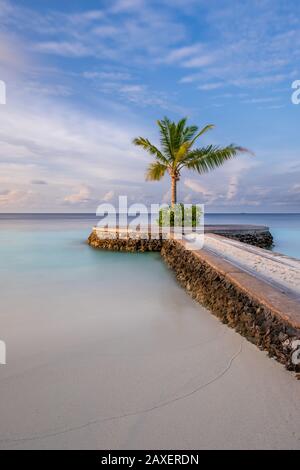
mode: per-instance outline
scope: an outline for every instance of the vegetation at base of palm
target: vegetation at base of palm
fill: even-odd
[[[201,207],[198,205],[186,205],[182,204],[177,204],[160,209],[158,223],[160,227],[178,227],[195,228],[200,226],[202,213],[203,213]]]
[[[171,179],[171,206],[177,203],[177,184],[180,179],[181,171],[185,168],[203,174],[219,167],[242,152],[247,152],[247,149],[233,144],[223,147],[213,145],[209,145],[199,148],[193,148],[196,141],[208,131],[215,127],[211,124],[207,125],[200,130],[196,125],[187,126],[187,118],[182,119],[176,123],[171,121],[166,117],[162,120],[157,121],[160,134],[160,150],[146,138],[142,137],[138,137],[133,140],[134,145],[141,147],[154,157],[155,161],[150,164],[145,175],[147,180],[157,181],[162,179],[167,172]]]

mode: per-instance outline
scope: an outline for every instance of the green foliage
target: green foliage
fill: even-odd
[[[196,125],[188,126],[186,117],[176,122],[171,121],[166,116],[164,119],[157,121],[160,138],[160,148],[158,148],[146,138],[142,137],[138,137],[133,140],[133,144],[140,147],[150,154],[154,160],[148,167],[146,173],[146,180],[158,181],[162,179],[167,172],[171,178],[174,184],[175,191],[172,195],[172,203],[176,203],[176,184],[180,180],[181,172],[184,168],[203,174],[219,167],[242,152],[247,152],[247,150],[239,146],[232,144],[225,147],[210,145],[194,148],[197,141],[207,132],[213,129],[215,125],[209,124],[200,129]]]
[[[192,227],[194,228],[199,226],[202,214],[201,208],[197,205],[185,205],[181,203],[173,206],[169,206],[161,209],[159,212],[159,216],[158,223],[160,227]]]

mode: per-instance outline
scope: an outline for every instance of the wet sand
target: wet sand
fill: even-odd
[[[7,366],[0,365],[0,449],[216,449],[247,448],[300,449],[300,383],[294,376],[219,321],[196,303],[178,285],[158,254],[131,254],[103,252],[92,249],[82,242],[87,238],[89,228],[82,231],[61,223],[57,226],[47,222],[36,227],[9,227],[0,233],[0,279],[1,287],[0,338],[7,344]]]
[[[188,297],[157,258],[144,256],[143,267],[136,257],[131,267],[137,276],[136,284],[128,294],[129,283],[122,291],[103,293],[97,304],[86,299],[97,298],[97,286],[101,291],[101,279],[85,287],[87,297],[69,285],[67,302],[63,290],[58,291],[55,297],[43,304],[48,288],[40,286],[37,296],[20,309],[2,313],[1,327],[8,346],[8,365],[0,367],[0,449],[35,449],[208,449],[300,449],[300,384],[294,376],[219,321]],[[144,279],[139,279],[144,271]]]

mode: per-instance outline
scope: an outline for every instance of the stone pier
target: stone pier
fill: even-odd
[[[148,229],[141,231],[130,231],[120,228],[112,231],[94,228],[87,242],[94,248],[131,252],[160,251],[163,259],[175,274],[178,281],[196,301],[205,306],[224,323],[233,328],[261,349],[267,351],[270,356],[286,366],[288,370],[300,372],[300,261],[259,248],[272,246],[273,239],[267,227],[247,226],[213,226],[205,228],[204,247],[200,250],[191,250],[187,248],[189,235],[185,235],[181,241],[171,236],[166,239],[158,229],[155,234]]]

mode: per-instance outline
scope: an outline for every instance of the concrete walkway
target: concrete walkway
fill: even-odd
[[[204,248],[214,253],[260,278],[288,293],[295,294],[300,300],[300,260],[290,258],[284,255],[248,245],[240,242],[211,234],[206,234],[205,239]]]

